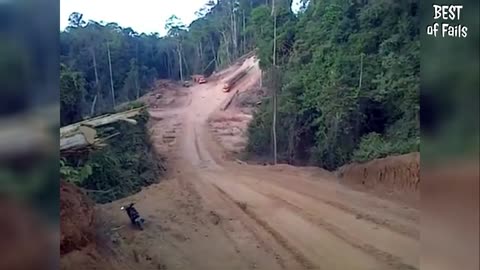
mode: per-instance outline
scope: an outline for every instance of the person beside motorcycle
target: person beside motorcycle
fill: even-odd
[[[129,217],[132,224],[132,225],[136,226],[140,229],[143,230],[143,226],[142,226],[144,222],[143,218],[141,218],[137,210],[133,207],[134,203],[129,203],[131,204],[125,207],[124,205],[121,209],[126,211],[128,216]]]

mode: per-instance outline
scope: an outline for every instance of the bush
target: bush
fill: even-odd
[[[380,134],[373,132],[362,137],[358,147],[353,153],[352,160],[358,162],[365,162],[373,159],[386,157],[387,156],[397,154],[404,154],[409,153],[414,151],[418,151],[419,140],[414,138],[404,141],[398,141],[394,143],[384,139]]]
[[[269,110],[264,110],[263,113],[256,113],[253,118],[248,127],[247,134],[248,132],[248,143],[246,149],[247,153],[252,154],[259,155],[263,155],[271,153],[271,124],[272,126],[271,117],[271,113],[269,113]],[[266,106],[265,104],[261,106]]]
[[[98,129],[99,135],[104,138],[112,133],[120,133],[118,135],[109,139],[106,146],[101,149],[91,153],[82,159],[71,160],[65,164],[66,168],[79,170],[86,167],[91,169],[91,173],[80,181],[76,181],[77,185],[87,190],[89,196],[98,203],[105,203],[125,197],[140,191],[142,187],[158,182],[161,175],[165,170],[160,164],[164,163],[154,153],[149,141],[146,125],[148,118],[148,114],[144,112],[140,115],[135,117],[136,125],[120,121],[102,129]]]

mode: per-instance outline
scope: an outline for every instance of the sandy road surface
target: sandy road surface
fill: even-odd
[[[127,220],[116,208],[127,201],[135,201],[140,211],[148,221],[146,229],[141,232],[126,228],[116,231],[114,236],[118,238],[119,246],[124,252],[132,249],[136,261],[142,263],[144,269],[321,269],[333,270],[338,269],[417,269],[419,264],[418,210],[352,190],[338,183],[334,177],[323,177],[288,166],[267,167],[237,164],[223,160],[222,151],[208,132],[207,120],[232,93],[225,94],[221,91],[222,83],[211,82],[192,87],[189,101],[185,107],[172,113],[152,111],[153,119],[163,119],[153,125],[152,138],[161,150],[166,143],[174,161],[172,179],[150,187],[132,197],[106,205],[103,209],[114,225],[126,224]],[[248,59],[240,69],[255,64],[253,59]]]

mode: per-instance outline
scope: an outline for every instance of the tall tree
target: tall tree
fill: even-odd
[[[165,26],[166,31],[167,29],[168,36],[169,36],[175,39],[176,43],[176,51],[178,58],[180,78],[181,82],[182,81],[184,80],[183,73],[183,68],[184,64],[183,61],[184,57],[183,56],[183,46],[184,36],[186,33],[186,27],[176,15],[172,15],[167,20]]]
[[[273,79],[275,83],[272,96],[273,96],[273,118],[272,123],[273,145],[273,156],[274,164],[277,164],[277,134],[276,130],[277,112],[277,83],[276,83],[278,79],[276,75],[277,75],[276,66],[276,50],[277,28],[277,17],[275,7],[275,0],[272,0],[272,9],[271,13],[273,18],[273,52],[272,59]]]

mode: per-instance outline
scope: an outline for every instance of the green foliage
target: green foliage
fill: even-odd
[[[62,64],[60,67],[60,100],[61,108],[60,115],[61,125],[65,125],[71,123],[81,120],[82,116],[82,108],[84,87],[85,83],[84,79],[80,73],[71,71],[68,67]]]
[[[398,2],[388,0],[367,2],[333,0],[310,2],[298,17],[292,16],[288,10],[279,8],[277,12],[277,62],[281,80],[264,80],[268,88],[278,90],[278,119],[277,134],[279,157],[283,157],[283,161],[309,163],[332,169],[354,160],[365,160],[392,154],[418,151],[419,123],[419,58],[418,1]],[[262,68],[269,77],[272,62],[273,32],[272,19],[267,6],[256,8],[252,13],[252,24],[250,28],[254,32]],[[250,127],[248,152],[258,153],[257,146],[271,153],[271,135],[271,106],[263,106],[256,115]]]
[[[78,185],[88,191],[88,195],[97,202],[104,203],[119,199],[140,191],[142,187],[158,182],[165,169],[159,164],[163,164],[163,160],[159,160],[154,153],[149,141],[147,131],[146,124],[148,120],[148,113],[144,111],[141,115],[136,117],[137,124],[135,125],[121,121],[111,125],[107,128],[103,128],[98,129],[100,137],[106,137],[116,133],[120,134],[108,140],[108,144],[99,150],[93,152],[84,158],[73,157],[63,163],[61,170],[62,174],[66,176],[67,180],[73,181]]]
[[[66,165],[66,164],[65,160],[60,160],[60,176],[65,180],[71,182],[75,184],[80,185],[90,176],[91,176],[93,172],[91,166],[87,164],[81,167],[77,168],[70,166]]]
[[[247,152],[253,153],[257,155],[261,155],[269,152],[271,143],[271,135],[270,137],[272,119],[271,115],[270,110],[264,109],[257,113],[253,119],[250,123],[248,129],[248,133],[249,143],[247,146]],[[271,107],[270,105],[266,107]]]
[[[391,142],[386,140],[378,133],[373,132],[363,136],[361,139],[357,149],[353,153],[352,160],[358,162],[363,162],[374,159],[378,158],[382,158],[390,155],[399,154],[403,154],[418,150],[418,146],[419,140],[415,141],[411,139],[407,141],[399,141]]]

